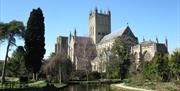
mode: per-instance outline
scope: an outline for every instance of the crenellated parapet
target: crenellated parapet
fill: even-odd
[[[92,16],[97,14],[106,15],[111,15],[111,11],[110,10],[102,11],[104,10],[99,10],[96,8],[93,10],[91,10],[89,16]]]

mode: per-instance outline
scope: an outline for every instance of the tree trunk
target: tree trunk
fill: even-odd
[[[180,80],[178,75],[176,75],[177,82],[178,81]]]
[[[38,80],[38,74],[37,73],[33,73],[33,79],[31,80],[36,81]]]
[[[36,73],[35,76],[35,81],[39,80],[38,79],[38,73]]]
[[[35,81],[35,73],[33,73],[33,77],[32,80]]]
[[[8,41],[8,45],[7,46],[5,59],[2,72],[2,76],[1,83],[4,83],[5,79],[6,71],[6,67],[8,56],[10,44],[11,43],[10,40],[12,38],[9,38]]]
[[[86,70],[86,78],[87,76],[86,80],[88,81],[89,79],[88,74],[88,70]]]
[[[60,85],[62,82],[62,77],[61,66],[60,67],[60,71],[59,69],[60,73],[59,71],[60,75]]]

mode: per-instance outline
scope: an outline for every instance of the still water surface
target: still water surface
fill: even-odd
[[[117,90],[114,89],[112,90],[111,86],[108,84],[92,84],[94,85],[90,84],[85,84],[87,85],[81,84],[78,84],[74,85],[70,85],[60,90],[60,91],[126,91],[128,90],[115,89]]]

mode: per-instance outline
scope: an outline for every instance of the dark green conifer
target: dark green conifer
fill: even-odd
[[[27,29],[25,33],[25,45],[26,53],[25,58],[26,62],[25,62],[27,70],[33,73],[34,75],[33,74],[33,79],[35,79],[35,75],[40,69],[42,64],[42,60],[44,56],[46,50],[45,49],[45,36],[44,38],[45,31],[45,27],[43,13],[41,9],[39,8],[37,9],[33,9],[33,10],[30,14],[29,21],[28,19],[27,25]]]

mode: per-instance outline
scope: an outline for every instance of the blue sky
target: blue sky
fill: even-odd
[[[169,45],[169,53],[175,48],[180,47],[180,0],[0,0],[0,22],[8,22],[12,20],[18,20],[23,21],[26,26],[29,15],[33,8],[37,8],[40,7],[43,11],[45,19],[45,26],[46,32],[45,36],[46,40],[46,53],[45,57],[49,56],[50,53],[54,51],[54,45],[56,41],[57,36],[61,35],[68,36],[70,31],[73,32],[75,27],[77,30],[77,34],[83,36],[88,36],[88,16],[90,11],[96,7],[100,10],[110,10],[112,15],[111,16],[111,28],[112,32],[117,30],[122,27],[126,26],[127,22],[135,35],[139,38],[139,42],[141,42],[144,35],[146,40],[155,40],[157,35],[159,42],[165,43],[165,36],[167,36]],[[0,44],[0,59],[4,59],[6,43],[2,43],[4,44]],[[17,45],[24,45],[22,40],[17,40]]]

